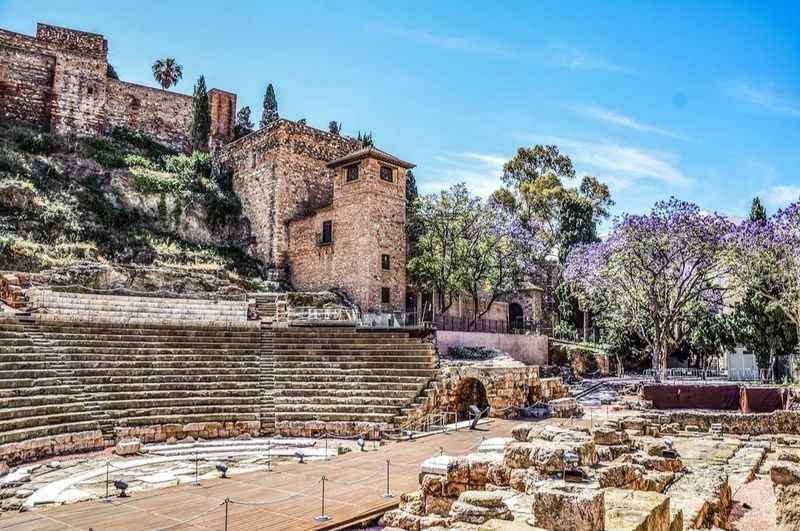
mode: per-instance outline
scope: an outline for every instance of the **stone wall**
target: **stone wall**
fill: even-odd
[[[684,411],[667,411],[649,412],[642,416],[653,423],[663,425],[672,424],[678,427],[694,426],[703,431],[709,431],[712,424],[718,423],[722,425],[723,432],[744,435],[785,434],[800,435],[800,411],[786,410],[769,413],[751,413],[747,414],[730,412],[715,412],[686,410]]]
[[[468,386],[474,386],[476,381],[484,388],[487,404],[490,408],[488,415],[492,417],[509,418],[514,417],[520,409],[541,401],[548,401],[566,397],[569,393],[560,377],[550,378],[541,378],[539,367],[511,368],[500,368],[468,366],[442,368],[433,389],[428,395],[424,403],[409,415],[407,422],[411,422],[433,413],[442,412],[459,413],[463,411],[473,397],[465,396],[464,389]],[[459,414],[459,420],[466,420],[466,416]]]
[[[507,353],[514,359],[530,365],[548,365],[548,336],[513,334],[501,334],[439,330],[435,333],[439,353],[443,355],[447,353],[450,347],[489,347]]]
[[[332,205],[315,211],[310,217],[289,223],[289,250],[288,261],[292,282],[298,288],[304,290],[318,290],[339,289],[365,311],[402,311],[405,306],[405,171],[396,167],[394,182],[388,182],[378,177],[382,163],[370,158],[360,161],[359,180],[347,183],[344,166],[337,171]],[[324,221],[332,221],[333,243],[324,245],[317,242]],[[389,303],[382,303],[382,288],[389,288]],[[382,265],[382,255],[389,255],[389,269],[384,269]]]
[[[191,123],[192,97],[185,95],[117,80],[109,79],[107,83],[107,98],[106,107],[108,127],[124,127],[141,132],[163,143],[184,151],[190,150],[187,133]]]
[[[149,135],[180,150],[188,148],[187,132],[191,116],[191,96],[108,79],[108,43],[101,35],[38,23],[36,38],[0,29],[0,117],[41,127],[58,134],[96,135],[119,125]],[[212,145],[231,137],[236,100],[234,94],[212,89],[210,93],[212,106]]]
[[[30,124],[36,127],[45,128],[49,126],[53,79],[55,68],[55,57],[4,44],[0,44],[0,115],[2,119]],[[0,43],[4,43],[9,42],[7,32],[0,31]]]
[[[316,208],[332,202],[334,172],[327,167],[327,163],[358,148],[360,144],[354,139],[328,133],[297,123],[281,119],[267,128],[261,129],[221,148],[217,154],[218,163],[234,171],[234,189],[242,201],[244,213],[251,221],[255,242],[252,253],[270,267],[283,267],[286,262],[289,221],[309,215]]]

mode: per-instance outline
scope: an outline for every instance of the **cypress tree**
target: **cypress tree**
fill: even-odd
[[[263,110],[260,125],[261,128],[268,126],[279,119],[278,106],[274,90],[273,85],[269,83],[264,96],[263,105]]]
[[[767,222],[767,217],[766,210],[761,201],[759,197],[755,197],[752,202],[750,214],[750,221]]]
[[[203,151],[208,150],[209,137],[211,125],[209,101],[205,80],[202,74],[194,86],[192,119],[189,134],[191,146],[194,150],[199,150]]]
[[[341,134],[341,122],[334,121],[330,121],[329,124],[329,132],[337,135]]]
[[[253,131],[254,125],[251,120],[251,111],[248,105],[237,111],[236,120],[234,128],[234,138],[237,139],[248,134]]]

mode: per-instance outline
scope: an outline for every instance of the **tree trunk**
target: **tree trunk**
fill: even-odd
[[[656,383],[661,383],[661,360],[660,347],[653,348],[652,357],[652,366],[654,377]]]
[[[583,342],[588,342],[588,313],[587,311],[583,311]]]
[[[768,370],[767,374],[767,378],[770,382],[774,382],[774,367],[776,362],[775,349],[771,345],[769,352]]]

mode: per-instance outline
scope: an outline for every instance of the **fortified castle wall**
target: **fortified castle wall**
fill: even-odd
[[[102,35],[38,23],[36,36],[32,37],[0,29],[0,118],[25,123],[59,134],[95,135],[119,126],[144,133],[179,150],[186,151],[189,147],[187,133],[191,116],[191,96],[121,81],[109,77],[108,43]],[[214,88],[209,93],[212,112],[212,145],[231,138],[237,95]]]

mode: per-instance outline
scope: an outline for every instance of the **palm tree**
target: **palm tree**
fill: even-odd
[[[161,86],[165,90],[174,85],[182,78],[182,66],[177,63],[174,58],[167,58],[163,60],[159,59],[155,61],[152,67],[152,70],[154,78]]]

